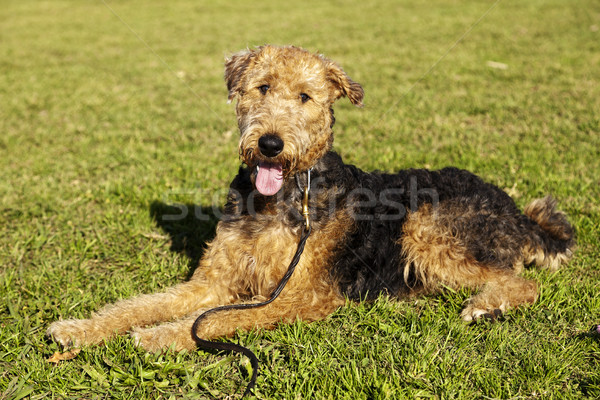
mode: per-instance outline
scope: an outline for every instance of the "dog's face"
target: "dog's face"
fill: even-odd
[[[256,189],[262,194],[268,196],[276,194],[287,177],[309,168],[330,149],[333,141],[332,127],[334,120],[331,106],[338,98],[346,96],[355,105],[362,106],[363,88],[357,83],[352,81],[339,66],[326,58],[295,47],[284,47],[265,46],[252,50],[237,53],[225,62],[225,75],[230,101],[237,97],[237,117],[241,135],[240,146],[240,157],[253,171],[253,177]]]

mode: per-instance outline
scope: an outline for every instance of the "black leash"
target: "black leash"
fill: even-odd
[[[304,219],[304,228],[295,254],[285,274],[276,288],[271,294],[269,299],[263,302],[250,304],[237,304],[221,306],[208,310],[200,315],[195,321],[192,327],[192,336],[200,348],[207,350],[215,350],[240,353],[249,358],[252,366],[252,375],[250,380],[242,397],[248,396],[255,385],[258,373],[259,365],[258,357],[249,349],[238,344],[211,341],[200,338],[197,334],[198,328],[201,322],[209,315],[227,310],[242,310],[261,307],[269,304],[275,300],[280,294],[291,277],[301,257],[307,240],[311,232],[308,208],[308,195],[310,188],[310,171],[309,169],[307,186],[304,190],[304,194],[302,206],[302,212]]]

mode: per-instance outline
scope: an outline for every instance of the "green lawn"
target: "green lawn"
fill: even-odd
[[[202,352],[150,354],[134,348],[129,338],[119,338],[103,346],[85,347],[75,359],[54,366],[45,360],[60,348],[43,337],[47,325],[60,317],[84,317],[108,302],[165,288],[186,279],[214,230],[215,217],[203,222],[192,217],[168,224],[161,216],[178,212],[177,203],[218,209],[238,166],[236,120],[222,78],[224,56],[247,47],[266,43],[299,45],[337,60],[366,89],[365,107],[357,110],[344,100],[336,106],[336,148],[347,161],[366,169],[394,170],[411,167],[439,168],[450,164],[469,169],[510,192],[520,205],[551,192],[577,229],[578,249],[572,261],[558,273],[528,269],[527,276],[541,282],[541,298],[534,306],[511,311],[500,323],[464,325],[458,316],[469,292],[465,291],[399,303],[382,298],[371,304],[349,304],[321,323],[285,325],[273,331],[244,333],[233,339],[255,350],[262,363],[256,391],[260,399],[388,399],[411,398],[460,399],[600,398],[600,336],[590,331],[600,320],[600,3],[593,0],[410,1],[406,0],[266,2],[209,0],[153,1],[1,1],[0,12],[0,399],[91,398],[155,399],[240,397],[247,381],[248,361],[238,356],[209,355]]]

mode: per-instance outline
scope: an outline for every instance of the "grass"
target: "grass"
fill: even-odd
[[[510,312],[501,323],[464,325],[457,318],[468,291],[402,302],[382,298],[371,304],[349,304],[321,323],[297,323],[268,332],[243,333],[234,339],[252,348],[262,361],[257,393],[259,398],[380,399],[415,398],[454,399],[571,399],[600,397],[600,336],[589,330],[600,322],[600,180],[600,5],[586,0],[416,1],[330,2],[311,0],[298,3],[223,1],[24,1],[6,0],[0,15],[0,399],[74,398],[205,398],[240,397],[246,382],[247,361],[236,356],[209,355],[202,352],[151,354],[135,349],[128,338],[120,338],[102,346],[85,347],[74,360],[54,366],[44,361],[60,348],[43,337],[47,324],[60,317],[84,317],[108,302],[142,293],[161,290],[186,278],[200,256],[203,243],[214,234],[215,214],[238,167],[236,121],[222,81],[223,56],[243,48],[266,43],[298,45],[322,52],[340,63],[366,89],[366,107],[359,111],[343,100],[336,107],[336,149],[349,161],[367,170],[456,165],[473,171],[510,192],[520,206],[549,192],[555,195],[577,229],[579,249],[569,265],[556,273],[529,269],[525,274],[541,282],[541,298],[535,305]],[[177,203],[202,206],[212,217],[202,222],[190,216],[179,223],[166,223],[161,216],[178,213]]]

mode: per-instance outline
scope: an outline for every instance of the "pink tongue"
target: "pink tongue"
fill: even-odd
[[[262,195],[269,196],[275,195],[281,188],[283,181],[282,168],[281,164],[270,163],[266,162],[261,162],[259,165],[255,184],[257,189]]]

